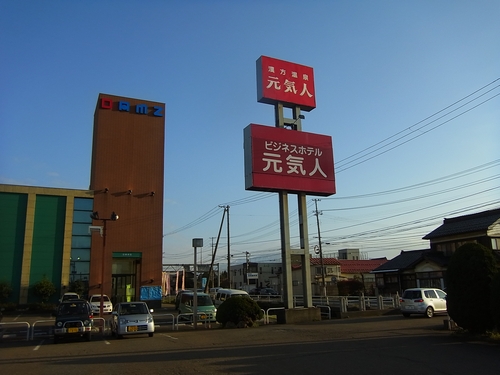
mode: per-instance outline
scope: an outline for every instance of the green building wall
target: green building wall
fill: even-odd
[[[74,251],[79,255],[83,263],[88,261],[89,255],[83,258],[82,253],[90,253],[90,234],[86,233],[90,220],[81,216],[89,216],[88,212],[92,209],[93,191],[7,185],[0,184],[0,284],[5,283],[13,289],[7,299],[0,297],[0,303],[10,302],[22,305],[40,302],[40,298],[33,293],[32,287],[45,277],[54,284],[56,291],[49,302],[56,302],[60,296],[69,287],[72,250],[72,244],[78,247]],[[79,207],[74,207],[77,200]]]
[[[31,254],[31,264],[30,269],[28,303],[40,302],[38,297],[32,294],[31,287],[45,277],[53,283],[56,287],[61,285],[62,264],[64,245],[66,202],[67,197],[63,196],[51,196],[37,195],[36,201],[34,221],[33,240]],[[60,287],[58,291],[52,298],[52,302],[56,302],[60,294]]]
[[[4,283],[12,288],[12,293],[5,302],[18,302],[20,294],[20,284],[23,256],[26,217],[27,203],[27,194],[5,193],[0,191],[0,284]]]

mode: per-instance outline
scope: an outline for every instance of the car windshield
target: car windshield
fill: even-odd
[[[146,305],[141,303],[142,304],[125,304],[120,306],[119,313],[122,315],[144,314],[148,314],[148,310]]]
[[[406,290],[403,295],[403,298],[406,299],[417,299],[421,298],[421,291],[419,290]]]
[[[210,296],[203,295],[201,296],[197,296],[198,306],[208,306],[213,305],[213,302]]]
[[[91,301],[89,302],[100,302],[101,298],[101,296],[97,295],[98,296],[93,296],[91,297]],[[104,302],[108,302],[110,301],[108,296],[103,296],[103,300]]]
[[[58,311],[58,315],[78,315],[85,314],[87,313],[87,309],[85,304],[81,303],[66,303],[60,305]]]
[[[79,296],[77,295],[63,295],[62,299],[63,301],[72,300],[79,299]]]

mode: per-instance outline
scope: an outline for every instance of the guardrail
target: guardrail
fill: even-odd
[[[353,310],[363,311],[376,309],[379,310],[394,308],[398,308],[400,298],[398,294],[394,296],[364,296],[363,294],[359,296],[312,296],[312,304],[317,307],[322,306],[328,306],[332,309],[344,313]],[[294,296],[293,301],[293,307],[299,307],[304,306],[303,296]]]
[[[98,329],[103,335],[106,330],[106,326],[107,320],[102,317],[94,317],[93,320],[93,327],[99,328]],[[99,322],[103,321],[102,322],[102,324],[95,325],[96,321]],[[110,329],[110,327],[107,328]]]
[[[270,324],[269,321],[269,311],[274,310],[281,310],[285,308],[283,307],[278,307],[274,308],[268,308],[265,314],[264,319],[265,324]]]
[[[162,316],[168,316],[172,318],[172,330],[175,330],[175,315],[173,314],[154,314],[153,317],[154,318]],[[155,320],[155,327],[157,326]]]
[[[32,340],[34,339],[35,331],[35,326],[39,323],[45,323],[49,322],[53,323],[56,321],[53,319],[51,320],[41,320],[33,322],[32,327],[31,325],[31,330],[30,339]]]
[[[321,312],[321,316],[327,315],[328,319],[331,319],[331,307],[328,305],[317,305],[316,308],[320,308]],[[326,313],[321,309],[327,309],[327,311]]]
[[[207,313],[199,312],[198,314],[197,312],[198,320],[199,318],[198,323],[203,323],[206,329],[207,328],[211,328],[211,323],[215,323],[216,322],[214,317],[212,313]],[[183,313],[177,315],[176,324],[176,330],[180,329],[179,328],[179,324],[187,324],[194,323],[193,320],[194,313]],[[187,316],[191,318],[191,319],[183,323],[179,323],[180,318],[185,317]],[[206,317],[207,318],[202,318],[202,317]]]
[[[2,326],[9,325],[26,325],[27,328],[26,333],[26,341],[29,341],[30,333],[30,324],[27,322],[3,322],[5,323],[0,323],[0,329]],[[3,331],[0,331],[0,339],[4,338],[3,337]]]

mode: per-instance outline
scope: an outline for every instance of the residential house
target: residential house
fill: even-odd
[[[365,288],[364,292],[368,295],[375,295],[375,275],[370,272],[388,261],[384,256],[384,258],[355,260],[351,259],[338,259],[341,273],[337,281],[348,280],[352,280],[354,279],[363,282]]]
[[[323,282],[322,263],[323,265],[324,275],[327,295],[338,295],[337,281],[356,279],[364,282],[367,294],[374,290],[375,276],[369,272],[388,260],[385,258],[366,260],[344,259],[339,259],[331,257],[312,257],[310,258],[312,295],[320,295],[323,293],[322,288]],[[297,264],[292,267],[293,279],[293,292],[298,295],[302,295],[302,278],[301,265]],[[359,254],[354,256],[359,258]]]
[[[385,295],[397,293],[401,294],[405,289],[413,287],[436,287],[446,289],[446,271],[449,259],[458,247],[468,242],[479,243],[492,250],[500,261],[500,209],[496,209],[452,218],[445,218],[442,225],[422,238],[430,241],[430,248],[424,250],[404,251],[398,256],[372,271],[375,275],[378,292]]]

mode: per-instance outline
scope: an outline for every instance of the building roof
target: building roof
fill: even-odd
[[[453,235],[481,231],[487,231],[492,226],[497,224],[500,225],[500,209],[493,210],[490,210],[468,215],[461,216],[453,218],[445,218],[442,225],[422,238],[425,239],[433,239]]]
[[[443,267],[447,266],[449,258],[445,257],[442,253],[429,250],[431,249],[426,249],[422,250],[403,251],[396,257],[390,260],[376,268],[371,273],[378,273],[397,272],[412,268],[423,260],[427,260],[435,263]]]
[[[380,259],[360,260],[351,260],[339,259],[340,264],[341,268],[341,273],[352,274],[368,273],[380,266],[388,261],[386,258],[378,258]]]
[[[323,257],[323,265],[340,265],[339,260],[335,258],[329,258]],[[310,264],[313,265],[321,265],[321,258],[312,258],[311,256],[310,260]]]
[[[421,259],[422,259],[423,253],[429,250],[414,250],[412,251],[401,251],[400,255],[399,255],[376,268],[371,272],[377,273],[381,272],[398,271],[402,269],[406,269]]]

